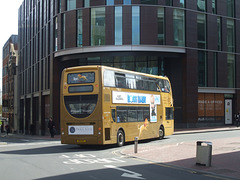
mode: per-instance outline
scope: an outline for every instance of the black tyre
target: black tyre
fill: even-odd
[[[159,140],[163,139],[164,137],[164,133],[165,135],[164,131],[164,127],[162,125],[159,129]]]
[[[117,145],[120,147],[124,145],[125,143],[125,136],[122,130],[119,130],[117,134]]]

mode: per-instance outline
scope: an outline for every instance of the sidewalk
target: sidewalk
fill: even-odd
[[[142,144],[138,144],[138,153],[134,153],[134,146],[128,147],[121,151],[122,154],[142,159],[156,163],[162,163],[183,168],[185,168],[198,171],[195,173],[202,172],[207,172],[234,178],[240,179],[240,128],[232,127],[217,128],[201,129],[181,130],[177,130],[174,135],[209,132],[228,131],[239,131],[239,137],[233,138],[228,138],[211,140],[212,144],[212,162],[210,167],[196,165],[196,141],[192,142],[186,142],[171,144],[160,146],[158,144],[146,145]]]
[[[6,133],[2,133],[1,132],[0,137],[5,138],[16,138],[23,139],[21,138],[36,140],[60,140],[61,136],[59,135],[55,135],[54,138],[51,138],[49,134],[49,136],[44,136],[32,135],[16,134],[9,133],[8,136]],[[1,143],[1,139],[0,141]]]

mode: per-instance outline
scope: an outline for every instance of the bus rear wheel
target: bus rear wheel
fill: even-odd
[[[163,139],[164,137],[164,127],[161,126],[159,129],[159,140]]]
[[[122,130],[119,130],[117,134],[117,145],[120,147],[124,145],[125,143],[125,136]]]

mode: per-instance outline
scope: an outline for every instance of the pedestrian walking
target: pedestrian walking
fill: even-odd
[[[51,116],[49,119],[48,126],[48,128],[50,132],[51,136],[51,138],[54,138],[55,130],[56,132],[55,127],[55,123],[52,118]]]
[[[240,115],[239,111],[236,115],[236,120],[235,118],[236,122],[237,127],[239,127],[240,121]]]
[[[10,128],[8,124],[5,126],[5,127],[7,135],[10,133]]]

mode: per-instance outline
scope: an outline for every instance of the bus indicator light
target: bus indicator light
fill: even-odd
[[[94,86],[99,87],[99,85],[97,84]]]

